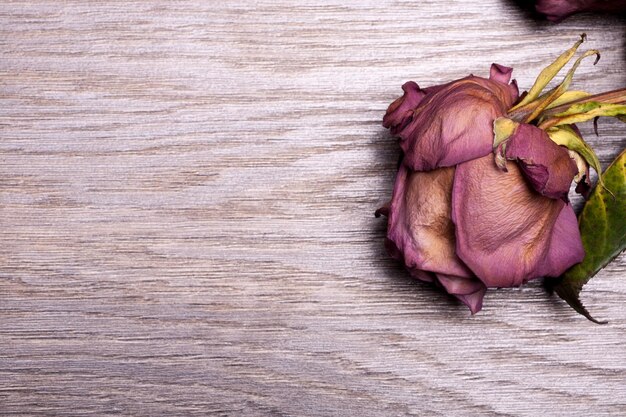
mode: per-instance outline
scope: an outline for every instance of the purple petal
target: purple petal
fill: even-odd
[[[510,164],[509,172],[502,172],[495,166],[492,154],[482,158],[459,165],[455,173],[452,201],[452,219],[456,227],[457,256],[489,287],[507,287],[518,286],[529,280],[544,276],[557,276],[565,270],[582,259],[581,252],[582,246],[577,224],[571,214],[571,208],[561,200],[545,197],[534,191],[524,178],[521,169],[515,164]]]
[[[589,11],[610,12],[621,12],[626,11],[626,0],[536,0],[536,11],[545,15],[548,20],[558,22],[571,15],[576,13]]]
[[[490,80],[493,80],[505,85],[509,88],[510,96],[517,98],[519,95],[519,91],[518,86],[516,80],[510,82],[512,74],[513,68],[504,66],[499,64],[493,63],[490,70]]]
[[[535,7],[538,12],[546,16],[547,19],[551,21],[558,22],[562,20],[570,15],[585,10],[588,6],[588,4],[596,0],[538,0]]]
[[[474,315],[482,309],[482,301],[487,289],[485,285],[478,279],[468,279],[465,277],[461,277],[443,274],[436,274],[439,281],[449,294],[453,295],[467,306]]]
[[[403,259],[407,268],[459,276],[470,278],[472,274],[455,254],[455,240],[454,227],[450,218],[450,203],[454,168],[448,168],[427,172],[411,172],[402,164],[396,178],[389,216],[387,236],[398,251],[390,255]]]
[[[420,280],[426,282],[431,282],[429,283],[435,282],[435,276],[432,272],[424,271],[417,269],[408,269],[409,272],[412,277]]]
[[[547,197],[556,199],[560,198],[567,202],[567,195],[574,177],[578,171],[575,161],[569,155],[566,148],[560,146],[553,142],[544,131],[532,125],[526,124],[520,124],[515,132],[506,143],[506,155],[508,159],[516,159],[522,169],[524,175],[536,191]]]
[[[580,236],[577,218],[571,205],[566,204],[561,211],[557,219],[552,232],[552,237],[550,242],[548,255],[541,267],[544,275],[556,277],[562,275],[570,266],[582,261],[585,255],[585,253]]]
[[[486,155],[492,151],[493,133],[493,120],[505,114],[517,97],[517,93],[512,91],[511,85],[478,77],[470,76],[465,78],[439,87],[433,91],[429,90],[413,113],[410,122],[397,131],[401,146],[405,154],[405,164],[415,171],[426,171],[441,167],[453,166],[458,163]],[[497,78],[504,78],[501,73]]]
[[[490,79],[499,82],[503,84],[508,84],[510,81],[513,69],[511,67],[507,67],[499,64],[493,63],[490,69]]]
[[[482,301],[486,288],[471,272],[455,254],[456,249],[454,227],[450,218],[452,183],[454,176],[454,168],[443,168],[427,172],[412,172],[403,165],[399,168],[389,212],[388,237],[386,241],[387,249],[391,256],[402,261],[412,276],[423,281],[432,282],[436,280],[451,294],[468,306],[473,315],[482,308]]]
[[[402,129],[411,121],[413,112],[423,98],[427,94],[414,81],[408,81],[401,87],[404,92],[404,95],[393,102],[388,108],[383,120],[383,126],[390,129],[392,134],[395,134]]]

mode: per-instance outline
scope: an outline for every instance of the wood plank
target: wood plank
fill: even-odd
[[[0,8],[0,415],[395,415],[602,416],[626,414],[626,258],[623,254],[585,287],[584,301],[597,317],[610,320],[606,327],[590,324],[533,282],[523,288],[489,291],[483,312],[473,317],[462,306],[428,286],[415,282],[384,252],[385,221],[373,218],[373,211],[389,198],[399,149],[380,123],[387,105],[401,93],[400,84],[411,78],[425,87],[471,74],[487,76],[491,61],[513,66],[520,86],[528,88],[542,66],[586,31],[589,47],[602,49],[602,61],[581,65],[574,82],[578,88],[598,92],[624,86],[624,21],[615,17],[582,15],[556,25],[537,20],[510,1],[262,1],[3,1]],[[599,138],[586,125],[582,129],[605,165],[626,146],[623,124],[601,120]]]

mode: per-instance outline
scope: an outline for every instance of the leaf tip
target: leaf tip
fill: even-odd
[[[577,290],[571,286],[563,285],[562,279],[556,282],[546,281],[546,287],[551,294],[554,292],[577,312],[593,323],[601,325],[608,324],[608,320],[599,320],[593,317],[581,301],[579,297],[580,289]]]

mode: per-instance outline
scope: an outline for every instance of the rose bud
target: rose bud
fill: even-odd
[[[601,12],[614,13],[626,11],[626,0],[537,0],[535,7],[538,12],[546,16],[547,20],[558,22],[573,14],[583,12]]]
[[[391,256],[402,261],[412,276],[421,280],[435,283],[467,305],[472,313],[480,311],[486,288],[518,286],[538,277],[557,277],[574,264],[581,262],[585,255],[575,213],[568,201],[568,192],[573,181],[588,177],[588,165],[599,171],[597,159],[571,122],[589,120],[596,116],[624,114],[624,91],[592,96],[583,92],[567,91],[575,70],[585,57],[595,55],[598,51],[589,51],[577,60],[561,84],[545,93],[541,91],[569,60],[583,41],[584,37],[543,71],[531,89],[520,97],[515,82],[509,82],[512,69],[492,64],[490,79],[471,76],[443,85],[422,89],[413,81],[403,84],[404,95],[390,105],[382,123],[398,138],[404,155],[396,177],[391,201],[376,212],[388,217],[386,247]]]

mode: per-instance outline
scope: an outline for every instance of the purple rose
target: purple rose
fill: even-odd
[[[532,279],[545,276],[558,276],[571,266],[583,260],[584,254],[575,214],[567,199],[569,187],[578,170],[567,149],[554,143],[545,132],[534,125],[514,122],[506,142],[506,172],[494,163],[494,121],[506,115],[518,98],[518,90],[514,81],[510,83],[512,69],[493,64],[489,79],[471,76],[443,85],[422,89],[413,81],[403,85],[404,95],[389,106],[383,124],[399,137],[404,156],[397,174],[391,201],[376,213],[388,215],[387,249],[392,256],[402,261],[412,276],[422,280],[436,283],[468,306],[472,313],[480,311],[486,288],[518,286]]]
[[[558,22],[573,14],[581,12],[591,12],[595,11],[602,12],[622,12],[626,11],[626,0],[537,0],[535,8],[538,12],[545,15],[548,20]]]

